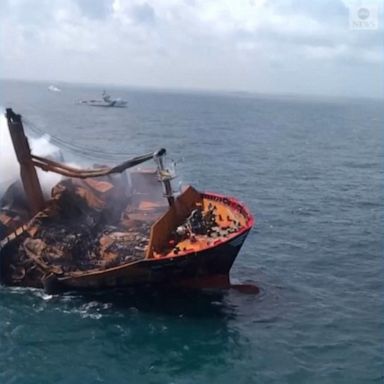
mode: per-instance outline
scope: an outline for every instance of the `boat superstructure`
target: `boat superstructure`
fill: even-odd
[[[96,107],[110,107],[123,108],[127,106],[127,101],[123,99],[119,98],[113,98],[104,90],[102,93],[102,99],[97,100],[83,100],[79,103],[83,104]]]

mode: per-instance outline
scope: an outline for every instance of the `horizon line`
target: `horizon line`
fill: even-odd
[[[144,90],[161,92],[184,93],[222,94],[233,95],[240,95],[252,97],[262,96],[265,97],[299,97],[322,98],[356,100],[360,99],[367,100],[375,100],[380,101],[384,100],[384,95],[380,96],[369,96],[363,95],[357,96],[341,94],[308,93],[280,92],[269,92],[255,91],[240,89],[221,89],[186,87],[143,85],[121,84],[102,82],[99,83],[83,81],[63,80],[48,80],[36,79],[14,78],[6,78],[0,77],[0,81],[21,82],[29,83],[52,84],[58,85],[60,84],[79,85],[95,87],[104,87],[127,88],[138,90]]]

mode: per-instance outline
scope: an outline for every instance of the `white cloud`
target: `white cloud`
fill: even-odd
[[[2,77],[8,77],[91,82],[107,82],[149,86],[239,89],[266,92],[290,92],[300,88],[303,92],[326,93],[349,93],[354,86],[362,94],[383,96],[383,55],[381,38],[382,28],[377,31],[350,31],[348,27],[348,8],[340,1],[315,0],[310,2],[301,0],[183,0],[113,0],[39,0],[9,0],[1,2],[0,17],[1,26],[0,65]],[[334,78],[340,72],[366,74],[363,86],[354,79],[341,81]],[[322,70],[321,81],[316,82],[312,72]]]

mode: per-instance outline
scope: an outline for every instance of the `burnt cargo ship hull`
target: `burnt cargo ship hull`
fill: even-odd
[[[112,288],[137,287],[145,285],[162,286],[185,286],[197,288],[224,287],[229,283],[229,272],[242,246],[249,231],[248,231],[232,239],[227,243],[223,243],[212,248],[194,253],[176,257],[169,257],[158,260],[142,260],[129,265],[123,265],[107,271],[101,271],[83,275],[60,278],[54,277],[48,278],[44,283],[45,290],[51,292],[66,290],[95,290]]]
[[[148,285],[187,286],[199,288],[210,287],[224,287],[229,284],[229,272],[254,222],[252,217],[245,207],[234,199],[215,194],[201,193],[189,186],[175,201],[173,206],[168,208],[149,226],[148,243],[143,254],[131,261],[123,262],[115,260],[114,264],[105,264],[79,269],[69,268],[86,256],[79,254],[79,245],[75,244],[66,250],[62,250],[68,237],[79,236],[77,227],[72,225],[73,233],[66,234],[57,217],[51,217],[52,206],[54,214],[58,215],[57,207],[65,202],[65,211],[69,210],[68,193],[63,193],[62,188],[58,188],[66,198],[63,202],[56,196],[51,207],[40,213],[26,225],[20,233],[7,243],[1,252],[1,272],[2,282],[7,285],[43,288],[48,292],[72,290],[95,290]],[[135,217],[136,225],[142,226],[145,220],[152,216],[147,208],[145,215],[134,210],[127,224],[119,222],[117,241],[103,248],[100,244],[105,242],[105,235],[94,234],[93,246],[97,249],[97,261],[110,259],[117,246],[124,259],[128,250],[122,248],[124,230],[129,234],[132,229],[132,217]],[[49,259],[58,248],[67,258]],[[184,228],[187,222],[189,230],[187,234],[177,235],[176,231]],[[216,213],[211,224],[207,224],[207,215],[212,220],[212,212]],[[198,220],[191,224],[193,214],[199,216]],[[87,244],[82,244],[82,250],[92,247]],[[84,195],[76,181],[77,192]],[[127,213],[123,210],[121,215],[126,221]],[[56,233],[53,239],[48,236],[52,232]],[[70,196],[76,195],[75,191],[70,190]],[[70,231],[65,221],[65,230]],[[37,243],[39,247],[29,247]],[[69,211],[76,211],[73,206]],[[113,238],[113,233],[108,235]]]

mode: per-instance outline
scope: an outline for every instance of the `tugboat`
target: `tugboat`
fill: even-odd
[[[200,287],[229,284],[229,273],[233,263],[255,220],[246,207],[234,198],[212,193],[199,192],[191,186],[186,187],[179,195],[175,195],[171,182],[175,175],[166,166],[166,150],[162,149],[129,160],[117,166],[82,170],[32,154],[25,136],[21,117],[8,108],[6,115],[9,129],[19,164],[23,189],[18,189],[16,184],[11,186],[0,201],[0,279],[4,285],[44,288],[48,292],[72,290],[97,290],[109,288],[136,286],[185,286]],[[53,189],[50,200],[45,202],[35,168],[65,176]],[[156,169],[127,171],[131,168],[152,159],[156,165]]]
[[[120,98],[117,98],[113,99],[109,94],[108,95],[104,89],[102,95],[102,100],[84,100],[80,101],[81,104],[85,104],[90,106],[101,107],[116,107],[121,108],[126,107],[127,103],[128,102]]]

